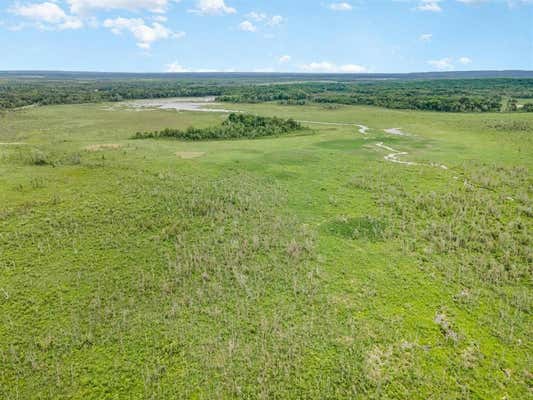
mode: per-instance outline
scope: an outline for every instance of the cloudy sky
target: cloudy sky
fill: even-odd
[[[26,70],[30,69],[139,72],[234,71],[357,72],[398,72],[497,69],[533,69],[533,0],[353,0],[339,1],[315,0],[0,0],[0,70]]]

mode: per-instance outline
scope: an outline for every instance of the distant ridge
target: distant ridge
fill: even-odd
[[[0,71],[0,78],[37,79],[141,79],[227,79],[244,78],[282,81],[299,80],[307,81],[322,80],[342,81],[363,80],[374,80],[395,79],[402,80],[425,79],[459,79],[494,78],[533,78],[533,70],[511,70],[491,71],[456,71],[434,72],[392,73],[364,73],[350,74],[328,73],[264,73],[242,72],[211,72],[199,73],[195,72],[177,73],[141,73],[107,72],[61,71]]]

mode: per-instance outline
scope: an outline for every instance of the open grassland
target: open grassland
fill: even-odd
[[[136,111],[99,104],[37,107],[2,113],[0,122],[0,399],[107,399],[216,398],[523,399],[532,397],[532,215],[533,114],[445,114],[349,106],[334,107],[231,104],[227,107],[264,116],[346,125],[303,123],[313,130],[303,135],[233,141],[183,142],[172,140],[130,140],[135,132],[219,125],[226,114],[153,110]],[[416,164],[410,165],[387,161],[388,148],[396,150],[398,159]],[[389,128],[398,128],[405,136],[384,133]],[[353,123],[371,128],[364,135]]]

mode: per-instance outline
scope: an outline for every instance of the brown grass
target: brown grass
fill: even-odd
[[[117,150],[123,147],[121,144],[93,144],[95,145],[90,145],[86,147],[85,148],[86,151],[90,152],[94,152],[108,150]]]
[[[201,157],[206,154],[204,153],[206,152],[178,152],[177,151],[176,156],[182,159],[192,159]]]

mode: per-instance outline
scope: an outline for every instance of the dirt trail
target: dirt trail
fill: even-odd
[[[449,168],[444,165],[434,163],[426,164],[401,160],[400,157],[408,155],[410,153],[399,151],[386,145],[382,142],[379,142],[374,145],[380,148],[390,152],[383,158],[387,161],[399,164],[408,165],[412,166],[417,165],[436,167],[447,170]],[[298,120],[298,122],[303,123],[344,126],[355,126],[362,135],[367,135],[370,128],[364,125],[351,123],[333,122],[326,122],[302,120]],[[403,136],[412,136],[398,128],[390,128],[388,129],[384,129],[384,132],[394,135]],[[364,138],[368,140],[368,137]]]
[[[419,165],[419,164],[415,162],[403,161],[398,159],[398,157],[408,155],[408,153],[406,152],[401,152],[383,144],[383,142],[379,142],[375,144],[378,147],[386,150],[391,152],[391,153],[385,156],[384,159],[391,162],[407,165]]]
[[[296,121],[300,123],[319,124],[325,125],[342,126],[353,126],[358,128],[359,133],[364,134],[362,135],[367,135],[367,133],[370,128],[364,125],[352,123],[329,122],[303,120],[298,120]]]
[[[379,148],[392,152],[387,155],[383,158],[387,161],[400,164],[409,165],[420,165],[424,166],[437,167],[448,171],[448,167],[444,165],[435,163],[426,164],[408,161],[404,161],[399,159],[399,157],[408,155],[410,153],[402,152],[390,147],[383,144],[383,142],[379,142],[375,144]]]

